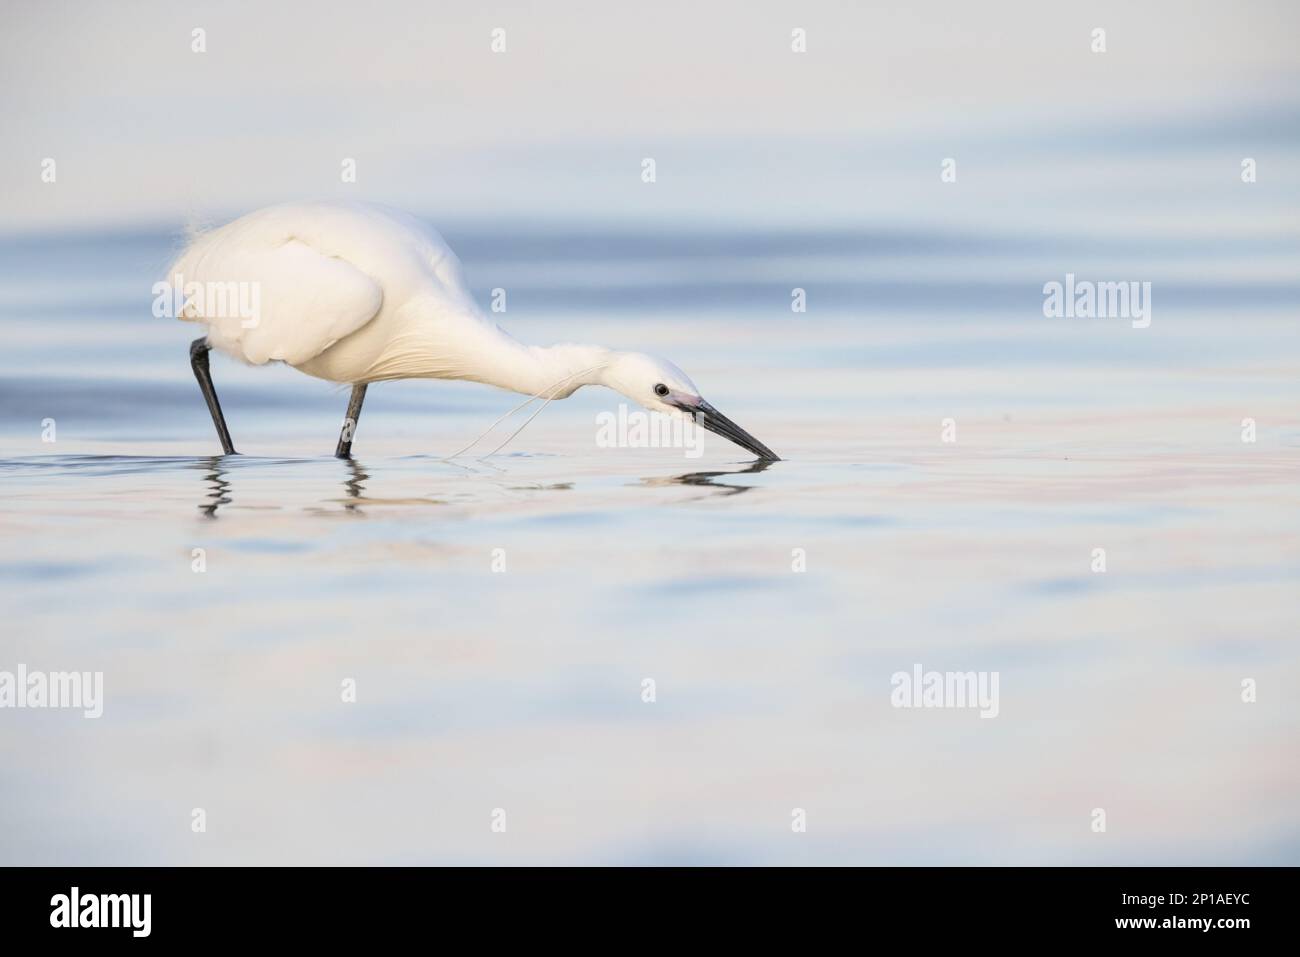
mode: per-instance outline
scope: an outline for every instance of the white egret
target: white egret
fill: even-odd
[[[472,298],[457,257],[434,228],[400,211],[359,203],[282,204],[259,210],[193,238],[169,270],[168,283],[186,292],[180,318],[206,325],[206,333],[190,345],[191,362],[226,454],[235,452],[211,378],[207,353],[213,348],[256,366],[280,360],[309,375],[353,387],[336,455],[347,458],[368,384],[410,377],[477,381],[545,400],[564,398],[586,385],[606,385],[651,411],[686,416],[767,461],[778,456],[706,402],[688,376],[671,363],[652,356],[591,345],[563,344],[545,347],[523,345],[485,316]]]

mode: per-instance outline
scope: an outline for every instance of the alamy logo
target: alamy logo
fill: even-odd
[[[156,318],[176,318],[213,320],[239,318],[241,327],[247,329],[256,328],[260,322],[260,282],[230,281],[187,282],[182,274],[177,274],[172,282],[160,281],[155,283],[151,290],[154,296],[152,312]]]
[[[924,671],[920,663],[914,665],[911,672],[895,672],[891,678],[891,705],[896,708],[980,708],[980,718],[995,718],[999,712],[999,672],[950,672]]]
[[[1043,313],[1046,318],[1110,318],[1131,319],[1132,328],[1147,328],[1151,323],[1152,298],[1150,281],[1095,282],[1087,280],[1076,280],[1074,273],[1066,273],[1065,282],[1050,281],[1043,286],[1044,301]]]
[[[85,718],[92,719],[99,718],[103,711],[103,672],[54,672],[28,671],[24,664],[18,664],[16,672],[0,671],[0,708],[56,708],[81,709]]]
[[[619,404],[618,413],[603,411],[596,415],[596,445],[601,448],[682,448],[686,458],[697,458],[703,454],[703,429],[690,418],[636,410],[631,412],[626,404]]]
[[[56,928],[131,928],[134,937],[149,937],[151,930],[151,894],[81,894],[78,887],[73,886],[69,894],[56,894],[51,899],[50,926]]]

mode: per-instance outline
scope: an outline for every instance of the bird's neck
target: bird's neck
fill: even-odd
[[[466,363],[466,373],[460,377],[493,385],[522,394],[558,398],[565,398],[584,385],[599,383],[603,371],[616,354],[601,346],[568,343],[550,346],[532,346],[523,344],[498,327],[493,326],[489,338],[489,348],[478,351],[474,361]]]

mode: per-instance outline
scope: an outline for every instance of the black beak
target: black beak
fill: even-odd
[[[679,404],[679,408],[691,415],[700,426],[729,440],[766,461],[780,461],[779,456],[704,400],[699,400],[697,405]]]

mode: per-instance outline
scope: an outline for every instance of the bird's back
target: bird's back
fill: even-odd
[[[415,301],[475,325],[483,321],[472,299],[456,256],[434,228],[400,211],[362,203],[301,203],[265,207],[194,238],[169,269],[169,280],[187,294],[183,318],[206,324],[211,345],[251,364],[282,360],[314,375],[338,381],[359,381],[384,362],[385,344],[402,336],[401,316]]]

